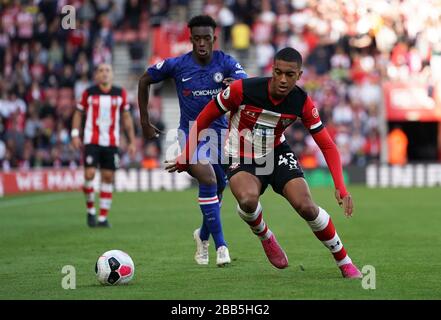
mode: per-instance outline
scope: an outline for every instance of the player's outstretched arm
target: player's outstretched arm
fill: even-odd
[[[346,189],[344,182],[342,166],[340,156],[337,147],[327,132],[326,128],[321,129],[318,133],[312,134],[312,136],[324,155],[325,159],[332,176],[334,182],[335,188],[335,196],[338,203],[344,210],[344,214],[348,217],[352,216],[353,210],[353,202],[351,196]]]
[[[150,121],[148,112],[149,92],[150,88],[150,84],[155,83],[150,76],[146,71],[140,78],[138,84],[138,104],[140,113],[142,130],[143,130],[143,135],[145,139],[150,139],[158,137],[160,133],[161,133],[159,129],[154,126]]]
[[[225,113],[220,111],[216,104],[214,100],[211,100],[204,108],[198,116],[193,125],[188,136],[184,150],[184,152],[178,156],[175,160],[170,161],[166,161],[167,165],[165,169],[171,173],[172,172],[179,171],[177,172],[187,171],[189,166],[190,160],[196,149],[198,142],[199,133],[205,129],[207,129],[212,122]]]

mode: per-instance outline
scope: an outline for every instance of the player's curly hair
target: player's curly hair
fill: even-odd
[[[302,64],[302,57],[300,53],[295,49],[291,47],[286,47],[278,51],[274,57],[274,61],[279,60],[281,60],[289,62],[296,62],[300,67]]]
[[[211,16],[207,15],[199,15],[191,18],[187,25],[190,29],[194,27],[205,26],[212,27],[214,31],[216,29],[217,25],[215,21]]]

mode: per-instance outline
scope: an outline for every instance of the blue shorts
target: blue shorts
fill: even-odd
[[[199,142],[190,162],[190,164],[195,164],[199,161],[207,161],[214,165],[215,164],[221,165],[228,163],[228,159],[225,158],[223,150],[224,146],[225,137],[222,137],[220,133],[216,130],[216,136],[207,136],[207,138]],[[181,151],[181,153],[184,148],[188,137],[188,132],[182,131],[184,130],[179,130],[178,133],[178,137],[177,137]]]
[[[218,193],[222,193],[227,183],[228,182],[225,169],[229,167],[224,164],[228,163],[228,158],[225,158],[223,150],[225,138],[219,134],[215,136],[208,137],[203,141],[199,142],[196,150],[189,164],[195,164],[199,161],[205,162],[206,161],[210,163],[213,167],[216,176],[218,188]],[[188,133],[178,129],[178,140],[181,151],[184,149],[187,139]]]

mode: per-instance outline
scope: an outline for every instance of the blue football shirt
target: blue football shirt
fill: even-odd
[[[213,55],[210,63],[204,66],[197,63],[192,56],[192,52],[176,57],[167,59],[149,67],[147,71],[153,80],[157,82],[170,78],[174,79],[180,107],[180,122],[179,129],[184,130],[187,134],[189,130],[189,123],[195,120],[202,110],[225,86],[222,82],[225,78],[230,78],[238,79],[247,78],[247,75],[240,64],[232,57],[221,51],[213,51]],[[211,124],[211,128],[218,130],[227,128],[227,122],[224,115]]]

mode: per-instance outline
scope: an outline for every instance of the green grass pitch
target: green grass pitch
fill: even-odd
[[[214,245],[212,241],[210,247],[210,265],[198,266],[193,259],[195,249],[192,233],[201,221],[197,201],[197,189],[180,192],[115,193],[110,218],[113,227],[109,229],[89,229],[86,225],[84,200],[81,193],[42,194],[0,198],[0,299],[95,299],[226,300],[271,299],[284,300],[307,299],[441,299],[440,273],[441,269],[441,194],[439,189],[369,189],[358,186],[351,186],[355,207],[354,218],[346,219],[334,200],[332,188],[312,188],[314,201],[326,209],[331,215],[341,238],[353,261],[361,268],[365,265],[372,265],[376,272],[376,289],[363,290],[362,281],[343,279],[329,252],[313,235],[306,223],[291,209],[286,201],[269,189],[262,198],[265,219],[289,257],[289,268],[278,271],[268,262],[259,242],[235,211],[235,202],[230,191],[226,189],[222,211],[224,232],[230,249],[232,264],[225,268],[216,268]],[[102,287],[95,278],[94,266],[99,254],[111,249],[120,249],[129,253],[135,262],[135,277],[128,286]],[[76,269],[76,290],[64,290],[61,285],[63,276],[62,267],[70,264]]]

